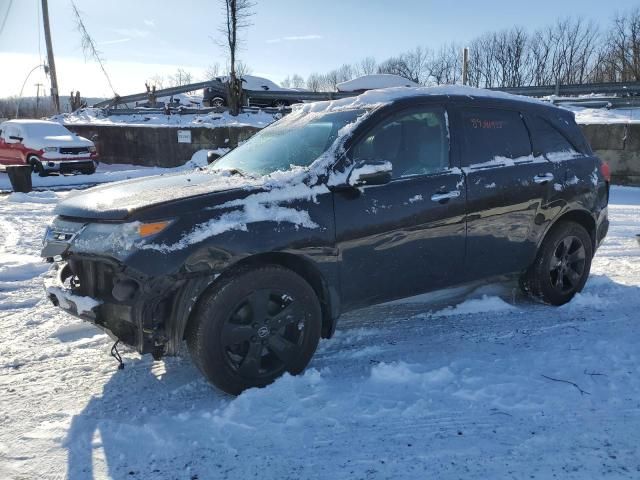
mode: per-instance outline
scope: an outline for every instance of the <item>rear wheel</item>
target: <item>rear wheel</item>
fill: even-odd
[[[233,276],[220,285],[205,293],[194,314],[186,334],[187,343],[193,360],[208,380],[225,392],[236,395],[248,388],[266,386],[286,372],[297,374],[303,371],[314,354],[320,337],[321,321],[321,308],[314,290],[302,277],[287,269],[277,266],[266,266],[244,271]]]
[[[535,262],[523,276],[521,282],[524,291],[546,303],[554,305],[561,305],[570,301],[576,293],[581,291],[588,279],[593,253],[593,246],[590,236],[584,227],[574,222],[562,222],[553,227],[544,240],[538,252]]]
[[[214,108],[220,108],[224,107],[225,103],[225,102],[224,98],[220,97],[215,97],[210,100],[210,106]]]

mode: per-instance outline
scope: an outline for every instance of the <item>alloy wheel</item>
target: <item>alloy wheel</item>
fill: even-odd
[[[556,291],[565,294],[577,288],[584,273],[586,262],[586,251],[581,239],[575,236],[567,236],[558,243],[551,259],[549,273],[551,284]]]
[[[300,304],[287,293],[273,289],[261,289],[253,292],[243,299],[223,325],[220,339],[227,364],[242,377],[254,379],[271,376],[290,369],[301,354],[305,333],[305,313]]]

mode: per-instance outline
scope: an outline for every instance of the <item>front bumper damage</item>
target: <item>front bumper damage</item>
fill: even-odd
[[[53,304],[70,314],[90,322],[103,330],[110,336],[134,348],[142,354],[150,353],[156,358],[169,354],[175,354],[177,349],[176,342],[169,342],[172,331],[171,319],[174,315],[175,303],[183,282],[167,279],[149,278],[131,270],[113,260],[108,259],[73,255],[62,261],[55,262],[45,282],[46,295]]]

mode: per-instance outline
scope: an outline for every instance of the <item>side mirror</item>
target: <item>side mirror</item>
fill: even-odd
[[[365,160],[357,163],[351,171],[347,179],[347,184],[354,187],[368,185],[382,185],[390,182],[392,178],[392,164],[387,161],[379,161]]]
[[[218,153],[214,151],[209,151],[207,154],[207,163],[210,164],[211,164],[221,157],[222,156]]]
[[[6,143],[22,143],[23,139],[23,137],[15,136],[9,136],[9,141]]]

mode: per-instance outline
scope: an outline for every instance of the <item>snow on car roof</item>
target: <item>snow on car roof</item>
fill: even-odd
[[[337,84],[336,89],[341,92],[349,92],[361,90],[366,90],[387,88],[396,87],[418,87],[419,85],[411,80],[395,74],[369,74],[344,82]]]
[[[477,98],[493,98],[532,103],[539,105],[549,106],[549,104],[533,98],[511,94],[503,92],[459,85],[445,85],[447,86],[424,87],[409,88],[405,87],[400,87],[370,90],[356,96],[335,100],[293,105],[294,111],[303,113],[312,112],[334,111],[359,108],[370,109],[376,108],[404,98],[423,96],[441,96]]]

